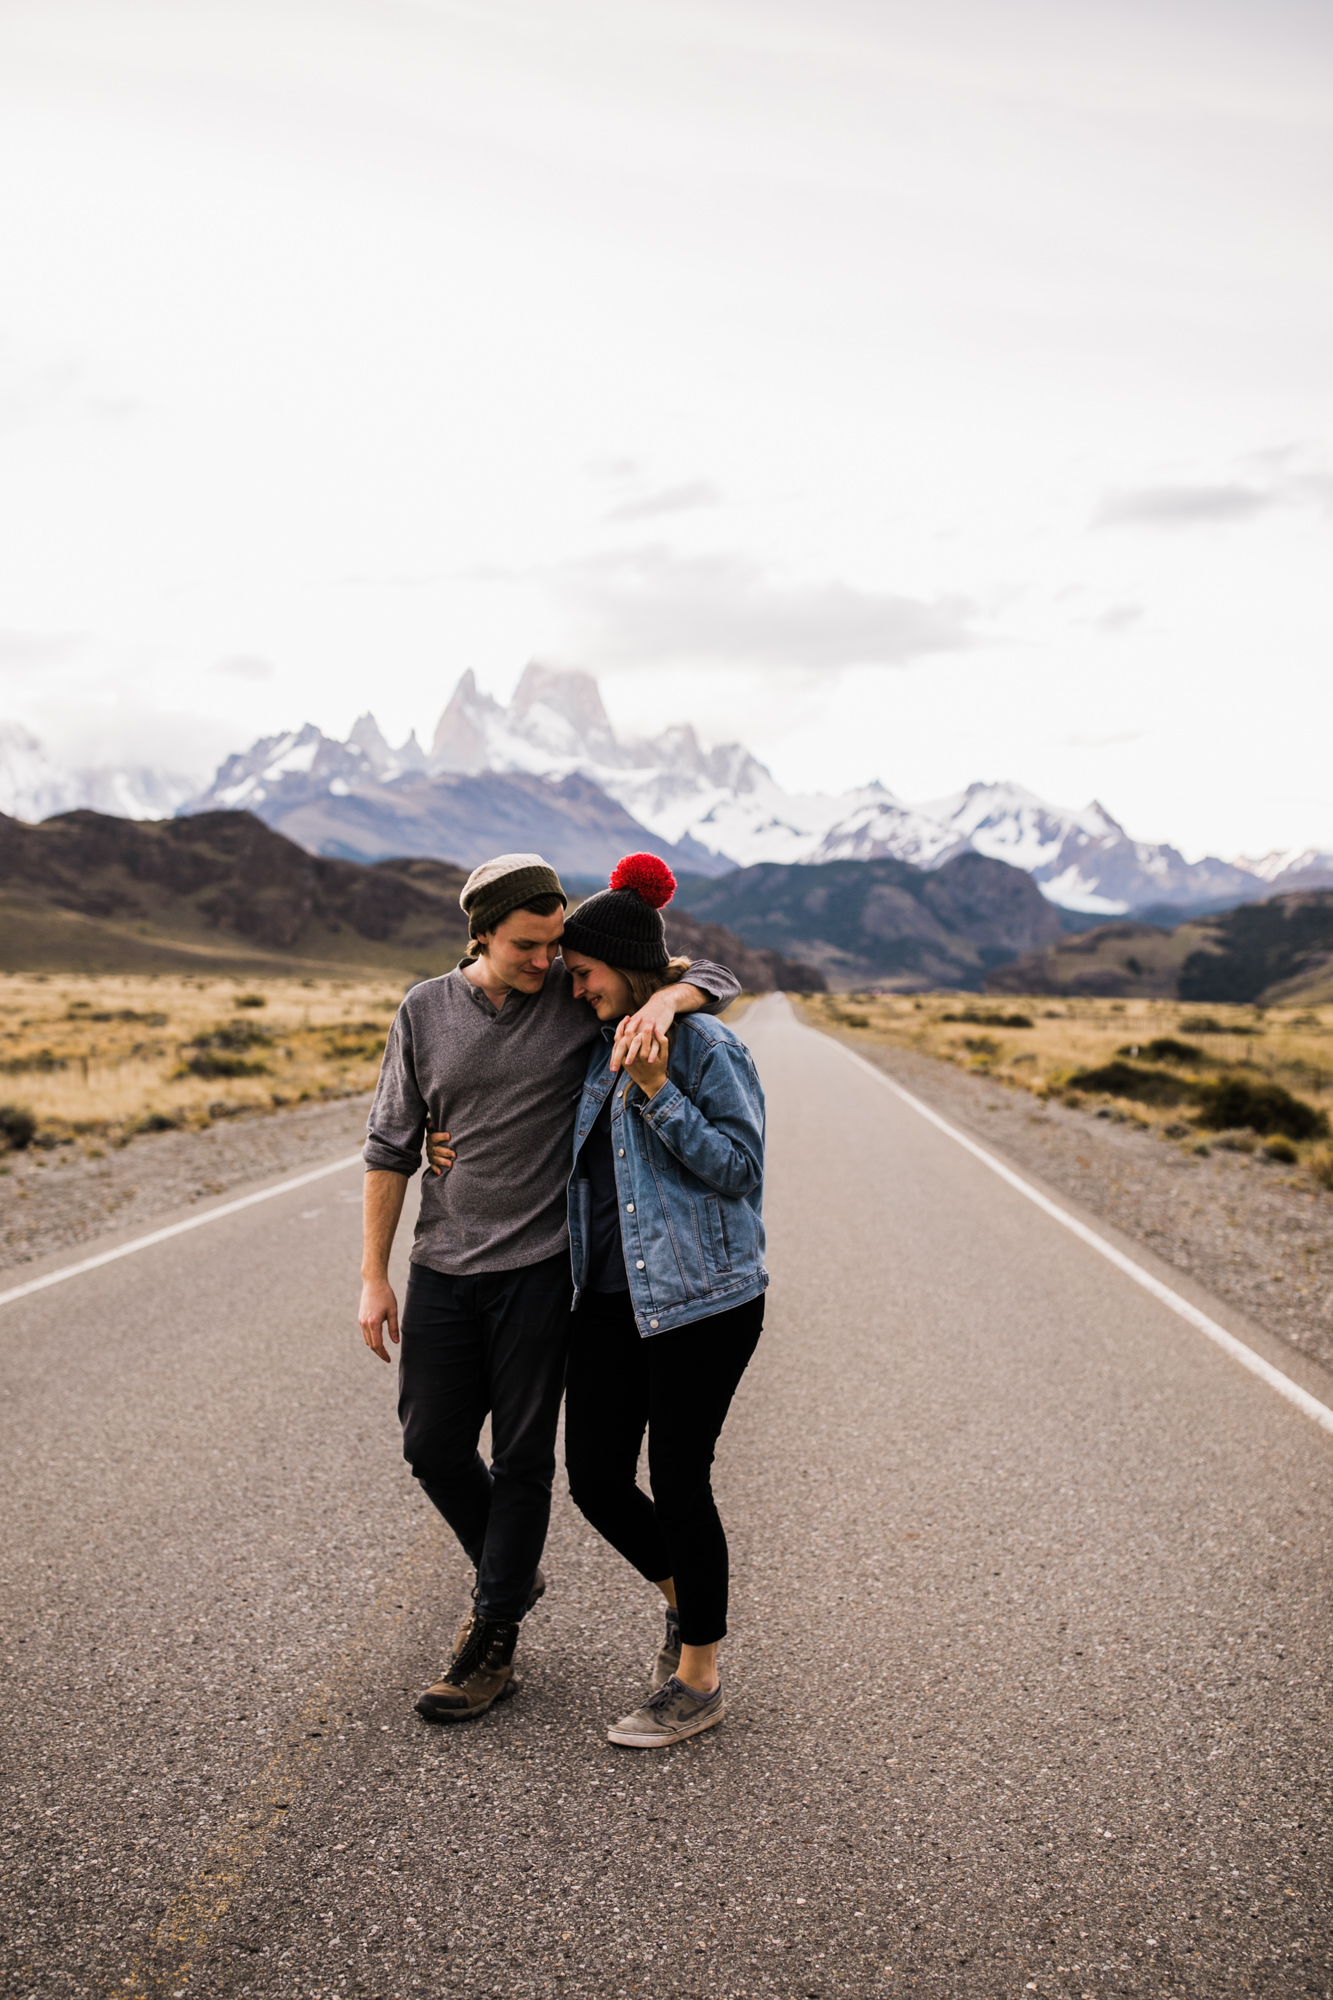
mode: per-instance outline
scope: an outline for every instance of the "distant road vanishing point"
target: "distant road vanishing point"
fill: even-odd
[[[1333,1989],[1328,1883],[1330,1524],[1333,1439],[1320,1420],[1197,1328],[772,998],[741,1021],[765,1079],[770,1115],[768,1327],[719,1449],[717,1484],[734,1552],[733,1634],[723,1654],[731,1714],[719,1729],[663,1755],[613,1750],[603,1727],[639,1693],[656,1636],[652,1595],[587,1529],[558,1484],[545,1599],[524,1631],[522,1693],[476,1726],[432,1732],[410,1703],[445,1654],[471,1579],[400,1461],[392,1374],[366,1355],[354,1328],[359,1172],[355,1161],[257,1200],[0,1307],[7,1747],[1,1967],[14,1994],[271,1996],[728,1995],[1298,1995]],[[1187,1300],[1326,1405],[1330,1384],[1191,1286]],[[62,1268],[55,1261],[0,1276],[0,1293]]]

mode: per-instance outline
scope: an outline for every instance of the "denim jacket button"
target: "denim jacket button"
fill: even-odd
[[[618,1156],[623,1158],[625,1155],[625,1149],[621,1147],[618,1151]]]
[[[657,1319],[651,1319],[649,1322],[650,1328],[656,1329],[658,1327],[659,1323]]]
[[[634,1213],[634,1205],[632,1202],[626,1205],[628,1213]]]
[[[636,1260],[636,1269],[641,1270],[645,1269],[645,1264],[644,1260]]]

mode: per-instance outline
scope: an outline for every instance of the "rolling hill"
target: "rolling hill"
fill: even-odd
[[[296,973],[327,976],[375,969],[409,978],[432,976],[453,966],[466,948],[467,927],[457,899],[467,873],[447,861],[392,858],[370,865],[311,854],[246,811],[222,811],[148,823],[77,810],[32,826],[0,814],[0,971],[105,972]],[[818,990],[824,984],[819,971],[745,944],[725,930],[668,908],[668,936],[673,951],[727,962],[749,990]]]
[[[1024,956],[988,975],[985,989],[996,993],[1109,998],[1156,997],[1196,1002],[1282,1004],[1333,1000],[1333,890],[1313,890],[1286,894],[1167,929],[1129,922],[1105,925]]]
[[[677,899],[695,917],[724,925],[746,942],[814,963],[835,988],[869,984],[911,992],[942,986],[979,989],[988,971],[1063,935],[1058,914],[1026,872],[969,850],[929,871],[886,857],[815,864],[763,864],[714,880],[682,880]]]

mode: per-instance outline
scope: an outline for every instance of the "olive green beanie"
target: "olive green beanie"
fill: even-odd
[[[568,900],[555,870],[537,853],[510,853],[493,858],[473,870],[460,893],[460,905],[469,918],[469,935],[473,938],[493,930],[508,915],[536,897],[554,895],[566,906]]]

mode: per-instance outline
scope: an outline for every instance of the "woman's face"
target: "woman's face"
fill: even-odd
[[[622,974],[603,962],[590,958],[579,952],[564,951],[565,966],[573,979],[575,997],[586,1001],[595,1011],[600,1022],[616,1022],[634,1010],[629,984]]]

